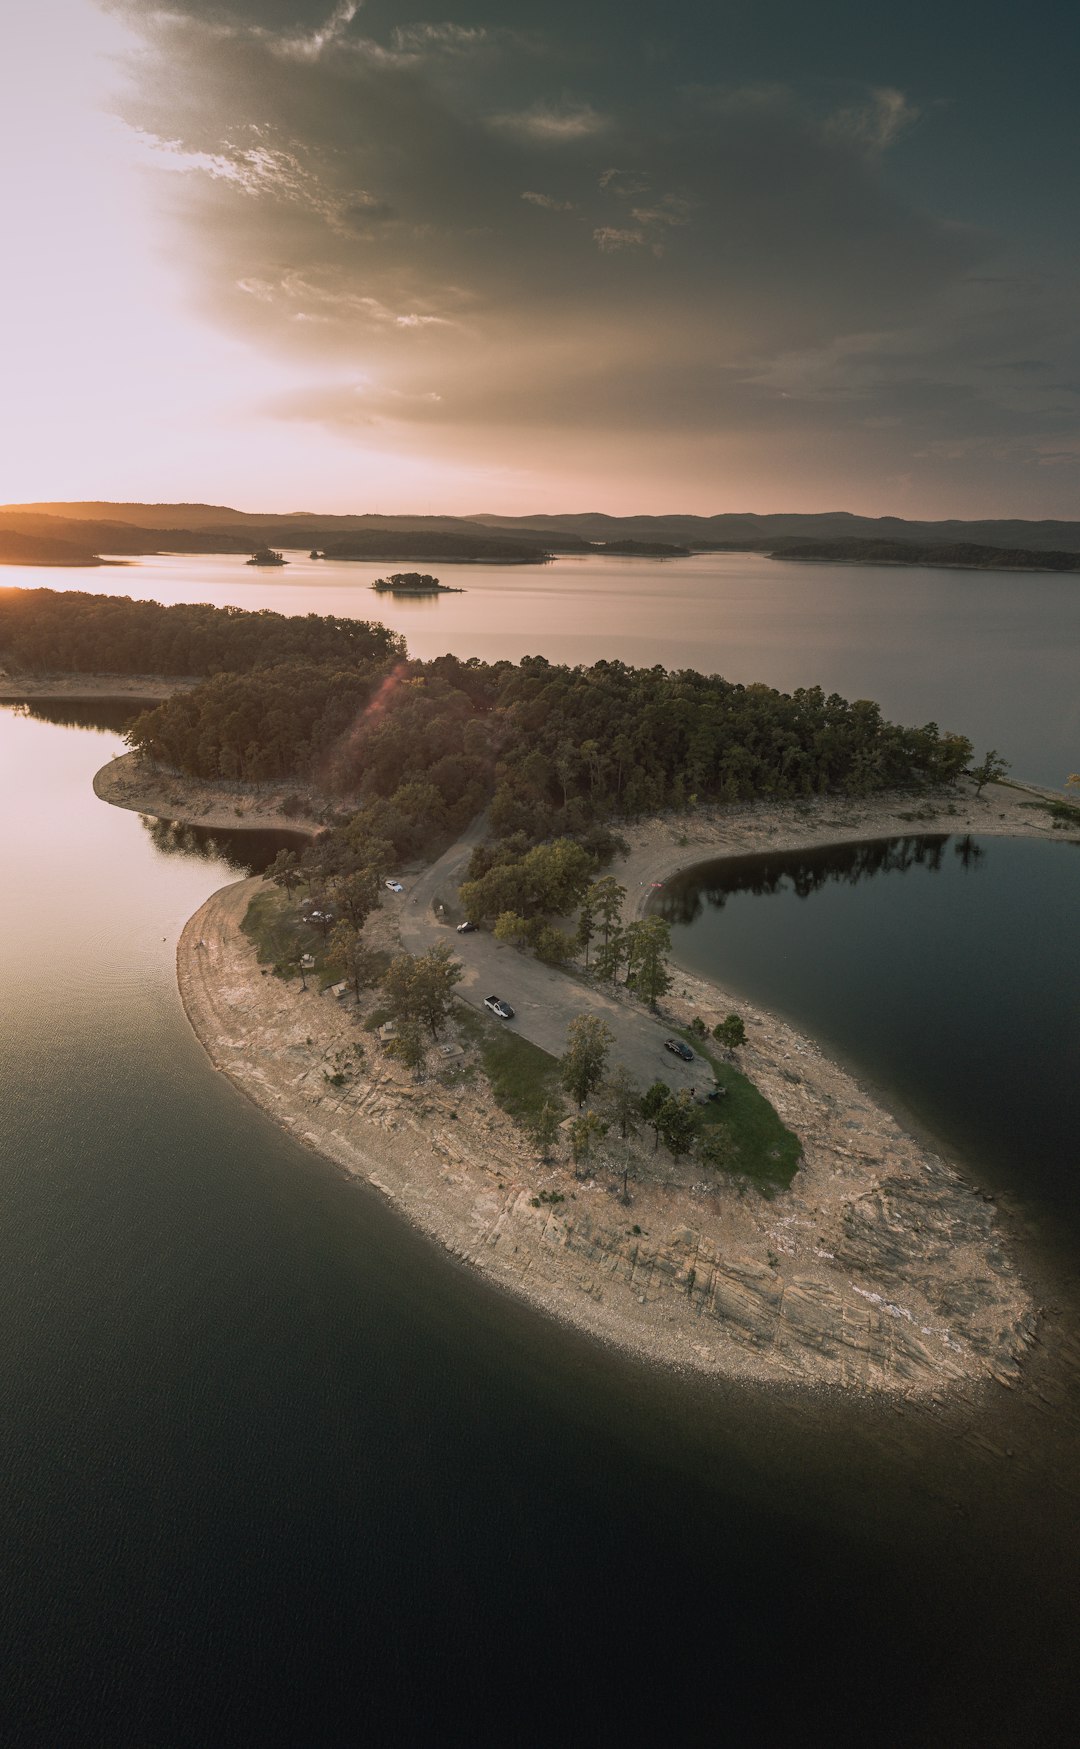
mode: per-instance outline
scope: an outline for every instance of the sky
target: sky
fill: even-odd
[[[0,112],[0,342],[5,415],[0,430],[0,502],[84,498],[227,502],[248,509],[442,513],[812,511],[919,516],[1078,516],[1079,141],[1073,92],[1080,19],[1073,5],[915,0],[506,0],[328,0],[20,0],[2,23],[6,85]]]

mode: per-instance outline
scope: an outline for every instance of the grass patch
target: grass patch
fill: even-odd
[[[1062,801],[1046,799],[1021,802],[1017,805],[1023,808],[1040,810],[1049,814],[1055,826],[1059,825],[1074,828],[1080,828],[1080,807]]]
[[[705,1048],[699,1036],[686,1029],[681,1032],[702,1060],[710,1065],[720,1086],[726,1089],[726,1097],[697,1108],[700,1129],[722,1125],[730,1135],[736,1150],[733,1170],[745,1174],[766,1197],[790,1185],[802,1157],[802,1146],[798,1138],[783,1123],[775,1109],[747,1077],[731,1065],[719,1060]]]
[[[534,1125],[545,1102],[561,1103],[558,1059],[517,1034],[477,1014],[459,1003],[454,1016],[460,1031],[477,1047],[496,1102],[513,1120],[526,1129]]]
[[[255,946],[258,962],[272,964],[276,972],[283,963],[297,954],[310,953],[316,960],[318,969],[324,945],[317,927],[302,924],[296,914],[295,903],[283,891],[263,889],[250,900],[241,928]]]

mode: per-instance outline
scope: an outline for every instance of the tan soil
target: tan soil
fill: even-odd
[[[651,1152],[651,1136],[629,1147],[611,1136],[590,1180],[578,1180],[566,1158],[547,1165],[493,1102],[469,1045],[451,1062],[433,1052],[420,1085],[362,1029],[355,1007],[267,975],[239,927],[258,879],[223,888],[190,920],[178,946],[178,977],[186,1012],[213,1062],[298,1139],[382,1192],[424,1231],[498,1283],[595,1336],[656,1362],[750,1380],[920,1396],[973,1395],[990,1381],[1014,1384],[1038,1321],[991,1204],[895,1120],[854,1078],[780,1019],[680,973],[666,1009],[683,1019],[698,1012],[710,1022],[737,1006],[750,1035],[739,1062],[803,1142],[804,1158],[790,1190],[767,1202],[747,1187]],[[936,821],[899,819],[914,804],[817,802],[797,807],[758,806],[633,825],[634,846],[615,873],[630,889],[628,909],[643,907],[652,881],[712,855],[932,830],[1054,837],[1016,791],[997,786],[978,800],[963,792]],[[325,1077],[357,1040],[365,1046],[365,1065],[337,1089]],[[395,944],[395,900],[374,922],[382,943]],[[630,1164],[631,1205],[620,1202],[623,1160]],[[578,984],[566,978],[566,1016],[576,1011]],[[440,1085],[463,1066],[473,1079]],[[565,1200],[533,1206],[542,1192]]]
[[[214,785],[164,772],[134,752],[117,757],[95,774],[94,789],[99,798],[121,808],[186,824],[195,824],[217,830],[244,828],[273,829],[314,835],[319,829],[308,816],[285,814],[283,804],[287,797],[301,796],[310,808],[320,809],[326,804],[303,784],[289,783],[260,786]]]
[[[179,692],[190,690],[200,682],[193,679],[172,679],[159,676],[113,676],[94,674],[60,674],[43,676],[11,675],[0,667],[0,702],[21,702],[52,698],[65,700],[130,699],[134,702],[157,703]]]

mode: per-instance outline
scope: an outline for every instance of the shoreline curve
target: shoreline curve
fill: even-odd
[[[893,1396],[972,1399],[991,1383],[1014,1384],[1039,1323],[1030,1294],[1008,1255],[996,1210],[959,1173],[908,1131],[846,1070],[777,1016],[739,1000],[751,1032],[743,1066],[804,1144],[804,1161],[791,1188],[766,1204],[729,1185],[634,1185],[633,1212],[624,1211],[610,1184],[538,1162],[525,1137],[486,1096],[415,1082],[381,1055],[341,1092],[323,1072],[357,1030],[336,1002],[267,976],[239,927],[258,877],[214,893],[186,925],[177,947],[178,982],[187,1017],[213,1064],[277,1123],[343,1171],[372,1185],[429,1238],[544,1312],[646,1361],[732,1380]],[[615,875],[642,883],[627,905],[643,909],[652,879],[712,858],[746,852],[755,833],[773,850],[936,827],[901,823],[890,803],[824,803],[794,831],[796,810],[759,805],[695,820],[690,843],[685,820],[646,822]],[[935,829],[1050,838],[997,792],[965,807]],[[728,1001],[721,990],[680,970],[677,983],[689,993],[665,1005],[674,1018]],[[420,881],[429,902],[437,886],[438,864]]]

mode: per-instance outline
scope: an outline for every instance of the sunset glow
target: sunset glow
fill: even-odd
[[[139,0],[48,0],[17,10],[3,113],[4,498],[212,499],[250,506],[431,511],[826,509],[917,515],[1068,514],[1076,484],[1075,293],[1050,194],[1068,172],[1051,117],[1032,133],[1023,90],[1014,93],[1016,136],[1002,126],[979,46],[959,54],[947,28],[913,58],[904,38],[845,4],[818,10],[675,5],[656,38],[652,7],[471,0],[449,21],[385,0],[331,7],[330,0],[186,0],[165,12]],[[910,38],[924,9],[905,15]]]

